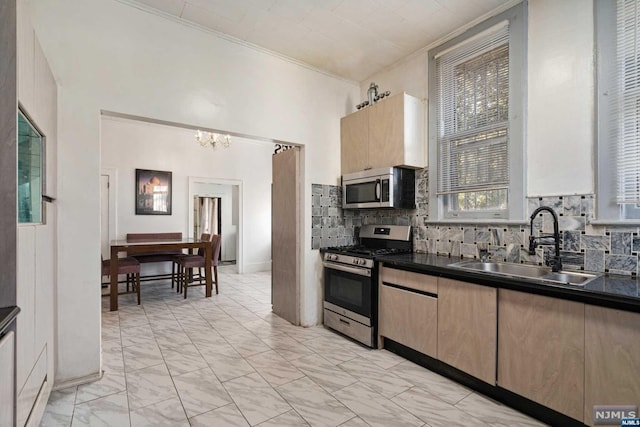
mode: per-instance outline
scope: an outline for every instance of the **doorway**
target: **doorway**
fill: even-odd
[[[222,239],[219,261],[221,265],[232,265],[231,271],[242,273],[243,269],[242,249],[241,198],[242,181],[236,180],[224,180],[207,178],[189,177],[189,229],[193,237],[199,237],[201,233],[220,234]]]
[[[196,195],[194,198],[194,238],[198,238],[201,234],[206,233],[211,235],[216,234],[222,234],[222,214],[221,210],[222,204],[222,197],[213,197]]]

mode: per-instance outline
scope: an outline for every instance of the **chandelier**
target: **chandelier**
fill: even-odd
[[[219,148],[229,148],[231,139],[230,135],[223,135],[215,133],[209,132],[203,132],[198,130],[195,136],[196,141],[203,147],[210,146],[214,149]]]

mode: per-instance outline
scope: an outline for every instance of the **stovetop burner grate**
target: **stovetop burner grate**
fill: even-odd
[[[399,254],[406,253],[410,253],[412,249],[392,248],[373,248],[360,245],[358,246],[345,246],[329,248],[327,250],[328,252],[369,256]]]

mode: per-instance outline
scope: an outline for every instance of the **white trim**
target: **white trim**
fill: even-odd
[[[116,239],[118,222],[116,214],[118,210],[117,201],[118,177],[117,168],[113,167],[103,167],[101,170],[100,175],[106,175],[109,179],[109,241]]]
[[[255,273],[259,272],[268,271],[270,272],[272,268],[272,264],[271,261],[264,261],[266,262],[253,263],[249,263],[245,266],[244,273],[250,274],[251,273]]]
[[[468,38],[437,53],[433,58],[437,59],[446,54],[452,51],[462,47],[471,43],[479,39],[486,38],[506,28],[509,24],[509,20],[504,20],[491,27],[488,28]]]
[[[104,371],[100,370],[99,372],[95,373],[85,376],[75,378],[55,383],[51,391],[55,391],[90,383],[100,380],[103,376]]]
[[[132,0],[115,0],[121,3],[137,9],[163,18],[174,22],[215,36],[222,39],[283,60],[316,72],[332,78],[352,84],[358,85],[358,82],[316,67],[307,63],[252,43],[202,25],[186,20],[174,15]]]
[[[223,134],[227,134],[231,136],[251,140],[261,141],[276,144],[281,144],[295,146],[303,146],[304,144],[264,137],[225,130],[210,128],[188,124],[169,121],[123,113],[106,110],[101,110],[100,112],[101,116],[105,117],[129,120],[145,123],[149,123],[178,128],[194,130],[200,130],[205,132],[209,132]]]
[[[602,219],[598,220],[594,219],[587,222],[590,225],[601,225],[624,226],[640,226],[640,219],[623,219],[619,220],[611,219]]]

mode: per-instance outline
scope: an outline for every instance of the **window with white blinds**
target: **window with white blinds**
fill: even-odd
[[[437,207],[429,208],[433,219],[521,219],[524,213],[524,136],[522,114],[526,96],[526,81],[523,77],[526,71],[526,2],[525,2],[489,19],[439,47],[429,52],[429,100],[431,108],[430,125],[431,131],[429,145],[430,191],[438,197]]]
[[[509,178],[508,147],[509,79],[509,28],[507,23],[503,23],[436,57],[437,89],[439,95],[438,110],[438,140],[439,156],[438,195],[452,195],[450,210],[495,210],[506,209]]]
[[[599,220],[640,220],[640,10],[640,0],[597,0],[596,5],[596,34],[598,70],[597,78],[598,92],[597,104],[598,124],[598,147],[597,216]]]
[[[618,175],[617,196],[617,202],[621,204],[640,204],[640,61],[639,36],[640,6],[638,0],[617,0],[616,70],[617,92],[615,99],[618,113],[617,134],[617,171]]]

